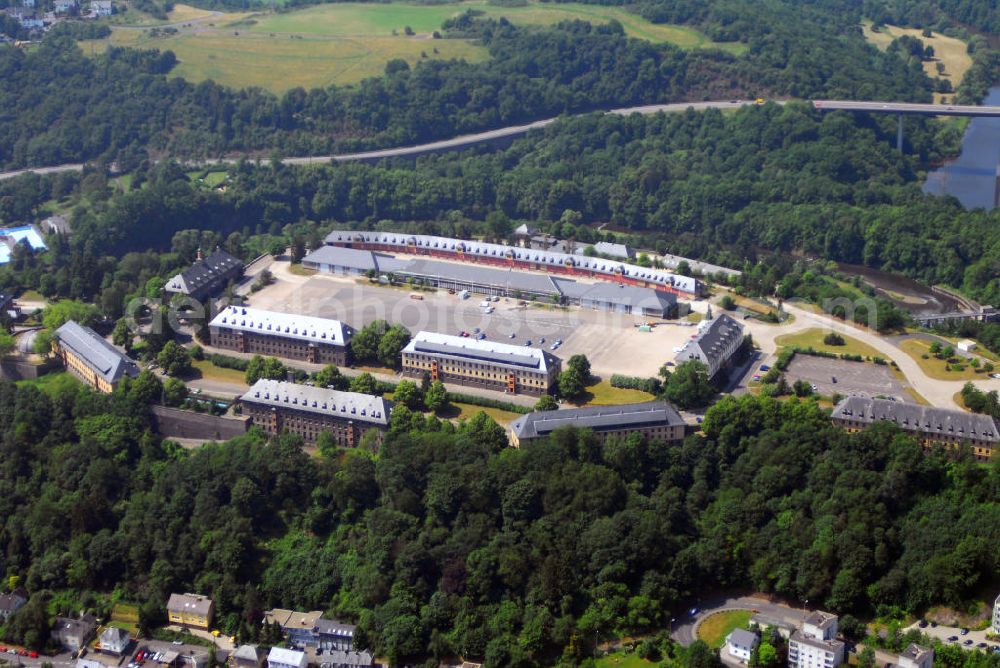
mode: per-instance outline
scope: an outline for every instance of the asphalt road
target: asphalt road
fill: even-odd
[[[716,613],[731,610],[752,610],[769,619],[795,624],[806,616],[807,611],[794,608],[755,596],[740,596],[738,597],[720,597],[706,600],[699,603],[697,613],[693,616],[686,611],[683,617],[675,621],[671,633],[673,640],[686,647],[692,644],[695,640],[698,625],[705,619]]]
[[[354,153],[319,156],[288,157],[280,160],[283,164],[296,165],[375,160],[386,158],[410,156],[465,147],[523,135],[534,129],[541,129],[557,121],[562,117],[554,117],[522,125],[513,126],[417,145]],[[605,113],[620,115],[684,111],[690,108],[699,111],[710,109],[731,109],[754,105],[755,101],[724,101],[690,102],[620,108],[609,110]],[[82,171],[84,164],[68,164],[57,166],[30,168],[0,173],[0,180],[11,178],[30,172],[45,174],[72,171]],[[223,158],[187,163],[191,165],[209,165],[234,164],[241,158]]]
[[[873,101],[839,101],[821,100],[814,102],[814,107],[822,111],[829,111],[840,110],[873,113],[936,116],[995,117],[1000,117],[1000,106],[954,105],[927,104],[917,103],[900,103]]]

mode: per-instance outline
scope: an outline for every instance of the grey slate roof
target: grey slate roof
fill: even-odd
[[[0,595],[0,612],[9,613],[13,613],[26,603],[29,597],[25,590],[18,588],[11,592],[6,592]]]
[[[251,644],[245,644],[238,647],[233,654],[234,659],[258,663],[262,660],[264,653],[259,646]]]
[[[758,635],[752,632],[744,629],[736,628],[727,637],[727,641],[731,641],[733,644],[749,648],[754,647],[758,641]]]
[[[694,338],[688,341],[678,358],[682,360],[697,359],[702,361],[709,369],[709,376],[713,375],[726,362],[725,353],[733,342],[744,338],[744,329],[742,325],[726,314],[720,314],[701,326]]]
[[[324,245],[304,256],[303,263],[327,264],[336,266],[352,268],[362,272],[371,270],[378,271],[378,266],[375,255],[372,251],[360,250],[335,246]]]
[[[552,411],[537,411],[520,416],[511,423],[511,429],[518,439],[542,437],[561,427],[570,426],[581,428],[589,428],[596,432],[617,430],[629,427],[647,427],[659,425],[680,426],[686,424],[674,407],[663,401],[650,401],[640,403],[610,406],[598,406]]]
[[[221,311],[211,322],[210,326],[223,327],[236,330],[303,340],[312,343],[325,343],[344,347],[349,337],[349,330],[341,321],[304,315],[268,311],[244,306],[229,306]]]
[[[374,662],[373,657],[369,651],[355,651],[331,650],[317,658],[321,666],[371,666]]]
[[[335,620],[320,618],[315,623],[315,629],[318,634],[337,636],[347,638],[353,637],[356,629],[354,625],[348,624]]]
[[[904,651],[900,653],[900,657],[909,659],[918,663],[930,653],[932,654],[934,650],[911,643]]]
[[[421,331],[416,334],[402,351],[406,353],[422,353],[447,356],[455,359],[481,361],[511,368],[535,370],[545,373],[549,367],[558,362],[558,358],[542,350],[528,346],[518,346],[486,340],[476,340],[471,338]]]
[[[191,294],[214,281],[219,280],[228,273],[242,267],[242,263],[238,259],[223,251],[217,250],[203,259],[194,263],[186,270],[174,276],[167,282],[166,289],[171,292],[178,292],[184,294]]]
[[[605,255],[627,259],[631,258],[633,254],[631,250],[624,244],[607,242],[596,242],[593,246],[595,252],[601,255]]]
[[[604,282],[592,284],[579,283],[562,279],[555,279],[556,284],[562,293],[568,298],[585,302],[595,302],[604,304],[625,305],[633,309],[639,308],[669,312],[677,305],[677,299],[675,295],[657,290],[629,285],[621,285]]]
[[[813,625],[825,630],[837,623],[838,619],[836,615],[822,611],[816,610],[807,615],[803,621],[803,623]]]
[[[872,424],[878,421],[887,421],[895,423],[903,429],[938,436],[971,439],[996,443],[1000,441],[1000,431],[997,420],[987,415],[970,413],[963,411],[859,397],[848,397],[840,402],[835,408],[831,417],[835,420],[842,420]]]
[[[387,425],[390,411],[389,403],[381,397],[359,393],[338,391],[281,381],[266,379],[260,379],[241,397],[241,401],[267,406],[288,408],[383,426]]]
[[[55,335],[60,346],[64,346],[82,360],[90,368],[110,383],[115,383],[125,376],[134,377],[139,374],[138,365],[91,329],[70,320],[56,330]]]

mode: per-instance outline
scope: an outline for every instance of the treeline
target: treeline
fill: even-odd
[[[142,406],[160,395],[155,378],[146,375],[108,398],[82,390],[46,395],[31,387],[0,383],[0,566],[39,597],[53,591],[68,610],[97,605],[107,592],[141,603],[140,626],[161,623],[165,598],[173,591],[199,591],[215,598],[219,627],[245,641],[257,635],[262,611],[272,606],[323,610],[360,624],[357,640],[396,664],[463,654],[493,666],[575,664],[590,655],[593,640],[661,630],[695,597],[711,589],[754,588],[846,614],[920,609],[933,603],[960,604],[990,581],[997,567],[1000,525],[995,496],[1000,467],[978,465],[970,454],[927,453],[892,425],[882,424],[857,435],[837,430],[816,403],[755,398],[725,399],[706,413],[703,431],[672,448],[633,437],[601,443],[588,433],[565,430],[527,448],[510,450],[503,429],[481,413],[460,427],[405,411],[392,424],[379,453],[356,449],[343,457],[309,458],[294,437],[266,442],[259,433],[186,452],[150,434]],[[22,619],[2,632],[25,632]]]
[[[928,101],[931,83],[916,64],[866,45],[861,35],[834,12],[800,11],[788,6],[783,13],[767,12],[757,21],[764,31],[739,58],[714,49],[689,51],[627,38],[617,22],[598,26],[576,20],[545,28],[516,27],[508,23],[463,15],[447,23],[449,35],[477,39],[490,50],[491,59],[478,65],[459,61],[425,61],[413,68],[393,66],[384,77],[369,79],[352,88],[294,89],[279,97],[258,89],[233,91],[208,81],[195,85],[166,75],[177,61],[173,53],[114,48],[92,59],[85,57],[71,37],[56,30],[34,51],[0,47],[0,107],[7,111],[0,125],[0,166],[48,165],[87,160],[114,161],[127,172],[150,153],[184,158],[215,157],[228,152],[316,154],[367,147],[402,145],[601,107],[759,95]]]

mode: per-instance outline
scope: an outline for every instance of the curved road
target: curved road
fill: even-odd
[[[533,130],[543,128],[564,117],[553,117],[522,125],[511,126],[417,145],[355,153],[320,156],[289,157],[281,159],[283,164],[295,165],[374,160],[385,158],[402,157],[454,149],[524,135]],[[643,114],[653,114],[661,112],[681,112],[690,108],[699,111],[710,109],[731,109],[754,105],[755,101],[711,101],[707,102],[689,102],[639,106],[613,109],[603,112],[616,115]],[[82,171],[84,164],[68,164],[57,166],[30,168],[0,173],[0,180],[11,178],[27,173],[47,174],[72,171]],[[221,158],[184,163],[192,166],[205,165],[234,164],[242,158]]]
[[[878,350],[887,358],[894,360],[910,385],[933,406],[948,408],[958,408],[953,396],[961,390],[966,380],[939,380],[929,377],[912,357],[888,339],[862,327],[851,325],[827,315],[816,313],[786,302],[783,309],[796,317],[791,324],[783,325],[748,324],[754,339],[763,352],[773,354],[776,349],[775,339],[780,336],[815,328],[833,330],[856,339]],[[970,381],[982,391],[1000,390],[1000,380],[987,377]]]
[[[762,597],[750,595],[751,596],[721,597],[702,602],[696,614],[692,616],[686,611],[682,617],[676,622],[671,632],[671,638],[684,647],[691,645],[697,639],[697,629],[701,622],[713,614],[729,610],[750,610],[755,611],[769,620],[797,626],[798,622],[805,617],[807,611],[776,603]]]

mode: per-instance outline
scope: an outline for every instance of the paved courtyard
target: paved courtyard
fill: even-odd
[[[533,347],[549,350],[556,340],[564,341],[554,354],[564,359],[579,352],[587,356],[596,375],[607,377],[614,373],[641,376],[654,376],[662,364],[674,358],[673,350],[694,333],[696,328],[674,321],[662,321],[649,332],[640,332],[637,327],[650,318],[580,308],[533,304],[521,305],[512,297],[489,303],[495,311],[487,313],[483,306],[484,296],[473,295],[464,300],[445,291],[416,293],[403,287],[372,285],[367,280],[325,275],[306,277],[290,275],[277,266],[272,268],[279,281],[248,297],[251,306],[264,309],[339,319],[357,329],[377,319],[403,324],[412,332],[423,330],[452,334],[465,331],[475,336],[478,328],[490,340],[520,345],[530,342]],[[410,298],[417,293],[422,299]]]
[[[817,386],[818,393],[825,396],[830,396],[836,393],[847,396],[874,397],[891,397],[898,401],[910,403],[916,402],[907,390],[908,384],[897,378],[890,367],[872,364],[819,357],[799,354],[793,358],[785,375],[790,385],[801,379]]]

